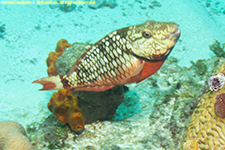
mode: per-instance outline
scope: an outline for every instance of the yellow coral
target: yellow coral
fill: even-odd
[[[192,116],[184,142],[183,148],[186,150],[187,145],[193,142],[189,140],[193,140],[192,137],[195,137],[196,144],[198,149],[201,150],[220,150],[225,149],[225,119],[223,119],[217,116],[214,110],[214,106],[216,99],[217,94],[225,93],[225,88],[222,89],[216,92],[209,92],[204,95],[201,100],[194,112]],[[222,73],[220,72],[225,72],[225,63],[224,63],[217,72],[217,74]]]
[[[3,150],[34,150],[34,149],[30,142],[26,137],[26,133],[22,125],[16,122],[12,121],[4,121],[0,122],[0,149]]]
[[[55,51],[57,52],[50,52],[48,57],[46,61],[48,67],[47,72],[49,76],[56,76],[57,74],[55,69],[55,65],[54,67],[56,60],[57,62],[58,57],[61,56],[65,48],[70,47],[71,47],[71,44],[68,43],[67,40],[63,39],[61,39],[57,44]]]
[[[198,150],[198,144],[194,137],[184,143],[184,147],[183,145],[184,150]]]
[[[58,90],[60,91],[53,93],[53,96],[52,96],[48,105],[49,110],[53,113],[59,122],[63,125],[64,125],[67,123],[69,124],[73,131],[79,131],[83,130],[85,122],[85,118],[82,111],[79,107],[78,104],[78,100],[76,96],[74,96],[70,90],[63,90]]]

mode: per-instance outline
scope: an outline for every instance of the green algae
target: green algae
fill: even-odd
[[[207,69],[208,69],[206,64],[206,60],[197,60],[197,62],[196,63],[192,61],[191,60],[192,66],[192,68],[196,70],[194,71],[199,75],[204,75],[206,73]]]
[[[223,43],[223,44],[219,42],[217,40],[211,45],[209,45],[210,50],[218,57],[222,57],[225,58],[225,43]]]

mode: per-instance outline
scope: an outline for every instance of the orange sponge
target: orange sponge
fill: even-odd
[[[48,57],[46,61],[48,67],[47,71],[49,76],[55,76],[57,75],[54,64],[55,64],[55,63],[59,56],[61,56],[65,48],[70,47],[71,47],[71,44],[68,43],[67,40],[63,39],[61,39],[57,44],[55,51],[57,52],[50,52]]]
[[[74,96],[70,90],[63,90],[58,90],[60,91],[53,93],[53,96],[52,96],[48,105],[49,110],[53,113],[59,122],[63,125],[64,125],[67,123],[69,124],[73,131],[80,131],[84,129],[85,119],[85,118],[82,111],[79,107],[78,104],[78,100],[76,96]]]

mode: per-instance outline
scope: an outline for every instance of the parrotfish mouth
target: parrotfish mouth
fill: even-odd
[[[175,42],[179,39],[181,31],[178,27],[174,32],[170,34],[168,38],[175,37],[175,41],[173,42]]]
[[[162,54],[154,55],[150,56],[154,59],[150,60],[147,61],[151,61],[156,62],[154,61],[158,62],[156,61],[162,61],[166,59],[174,47],[180,36],[181,32],[182,31],[178,28],[176,28],[176,30],[172,33],[170,34],[168,38],[175,38],[174,41],[174,46],[173,46],[169,48],[168,48],[166,52]]]

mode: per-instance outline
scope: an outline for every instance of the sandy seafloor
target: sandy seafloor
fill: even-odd
[[[0,121],[7,120],[13,120],[19,122],[25,127],[31,123],[36,122],[42,122],[50,113],[46,106],[53,92],[49,91],[41,92],[37,90],[42,86],[34,84],[30,84],[33,80],[47,76],[46,68],[46,59],[50,51],[54,51],[57,42],[63,38],[67,39],[69,43],[78,42],[89,42],[94,43],[110,32],[120,28],[143,23],[147,20],[165,21],[166,22],[172,21],[178,23],[181,30],[181,36],[179,41],[170,55],[175,57],[179,60],[178,64],[181,66],[190,66],[190,60],[195,61],[199,59],[205,59],[214,56],[208,47],[216,40],[225,43],[225,14],[222,12],[215,12],[221,7],[225,8],[225,2],[221,0],[217,6],[213,0],[215,6],[209,7],[205,6],[206,1],[188,0],[158,0],[162,7],[149,8],[150,1],[144,0],[139,0],[143,3],[133,0],[117,0],[118,5],[115,8],[103,7],[96,9],[91,9],[86,5],[77,8],[71,12],[66,13],[58,9],[52,9],[47,5],[6,5],[0,4],[0,25],[5,24],[5,31],[4,38],[0,38],[0,84]],[[152,103],[144,99],[148,96],[146,92],[142,92],[147,95],[140,95],[141,103]]]

